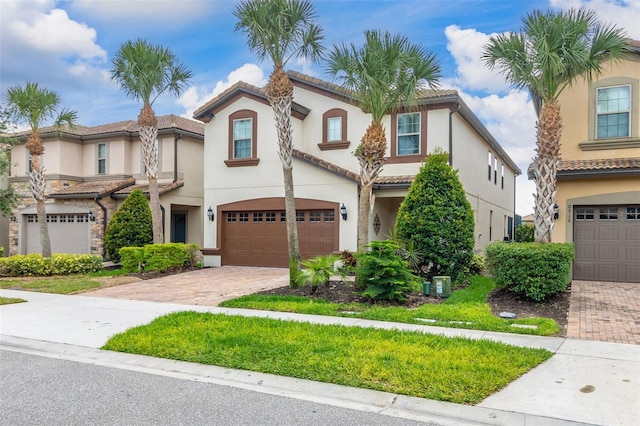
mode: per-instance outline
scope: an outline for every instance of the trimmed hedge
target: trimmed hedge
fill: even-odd
[[[54,254],[50,257],[44,257],[40,254],[17,255],[0,258],[0,275],[17,276],[38,276],[61,275],[96,272],[102,270],[103,265],[101,256],[85,254]]]
[[[142,247],[124,247],[119,250],[120,262],[123,269],[128,272],[159,271],[187,266],[197,266],[199,255],[199,247],[195,244],[171,243],[164,244],[149,244]]]
[[[503,286],[518,294],[522,294],[528,298],[537,301],[541,301],[561,291],[565,290],[569,282],[569,275],[572,262],[574,258],[574,248],[572,243],[513,243],[495,242],[486,246],[485,250],[488,271],[498,286]]]

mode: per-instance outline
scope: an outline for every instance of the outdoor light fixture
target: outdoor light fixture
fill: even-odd
[[[346,221],[347,219],[347,210],[344,204],[344,202],[340,208],[340,213],[342,217],[342,219]]]
[[[554,212],[553,216],[554,220],[557,220],[559,217],[559,207],[557,203],[555,204],[554,205]]]
[[[214,221],[215,218],[214,213],[211,206],[210,205],[207,211],[207,215],[210,221]]]
[[[88,213],[88,218],[92,223],[95,219],[95,217],[91,210]]]

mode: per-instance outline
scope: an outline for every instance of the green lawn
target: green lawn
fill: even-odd
[[[100,287],[101,283],[94,279],[98,277],[115,276],[123,275],[126,273],[121,269],[115,270],[103,270],[95,273],[63,276],[47,277],[22,277],[19,279],[9,277],[0,279],[0,288],[7,289],[50,293],[61,294],[71,294]]]
[[[486,301],[489,292],[496,287],[492,279],[482,276],[473,276],[470,285],[464,289],[454,291],[450,297],[442,304],[426,304],[412,310],[400,307],[377,307],[373,305],[356,303],[346,304],[331,303],[325,300],[294,296],[256,295],[249,295],[222,302],[220,306],[235,308],[243,308],[322,315],[351,317],[376,320],[492,331],[539,335],[553,335],[559,331],[558,324],[551,318],[526,318],[507,320],[494,316]],[[512,324],[535,326],[537,328],[515,328]]]
[[[13,298],[1,297],[0,295],[0,305],[6,305],[10,304],[26,302],[26,300],[17,298]]]
[[[194,312],[179,312],[160,317],[149,324],[133,328],[112,337],[102,349],[111,350],[261,372],[401,394],[455,403],[476,404],[550,357],[551,353],[542,349],[521,348],[484,340],[474,340],[427,335],[416,332],[313,324],[298,322]]]

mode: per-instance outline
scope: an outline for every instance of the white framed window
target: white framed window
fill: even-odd
[[[630,84],[621,86],[604,87],[596,89],[596,139],[604,139],[626,137],[630,137],[630,120],[631,88]]]
[[[489,150],[488,155],[488,180],[491,181],[492,175],[492,154]]]
[[[327,142],[336,141],[342,141],[342,117],[331,117],[327,119]]]
[[[504,170],[505,172],[504,164],[501,164],[501,189],[504,189]]]
[[[97,146],[97,174],[106,174],[107,162],[107,143],[99,143]]]
[[[420,154],[420,113],[409,113],[407,114],[399,114],[397,117],[397,156]]]
[[[233,120],[233,159],[246,158],[251,158],[252,154],[252,128],[253,122],[252,118],[248,118],[244,119]]]

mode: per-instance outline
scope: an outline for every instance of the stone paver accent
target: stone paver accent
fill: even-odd
[[[134,283],[105,288],[83,293],[88,296],[170,303],[211,306],[217,306],[220,302],[240,296],[274,288],[285,286],[289,284],[289,270],[285,268],[275,268],[228,266],[224,266],[217,268],[208,268],[154,279],[138,281]]]
[[[640,284],[628,283],[578,281],[573,280],[571,286],[571,293],[570,308],[568,318],[567,337],[579,339],[621,343],[640,344]]]

